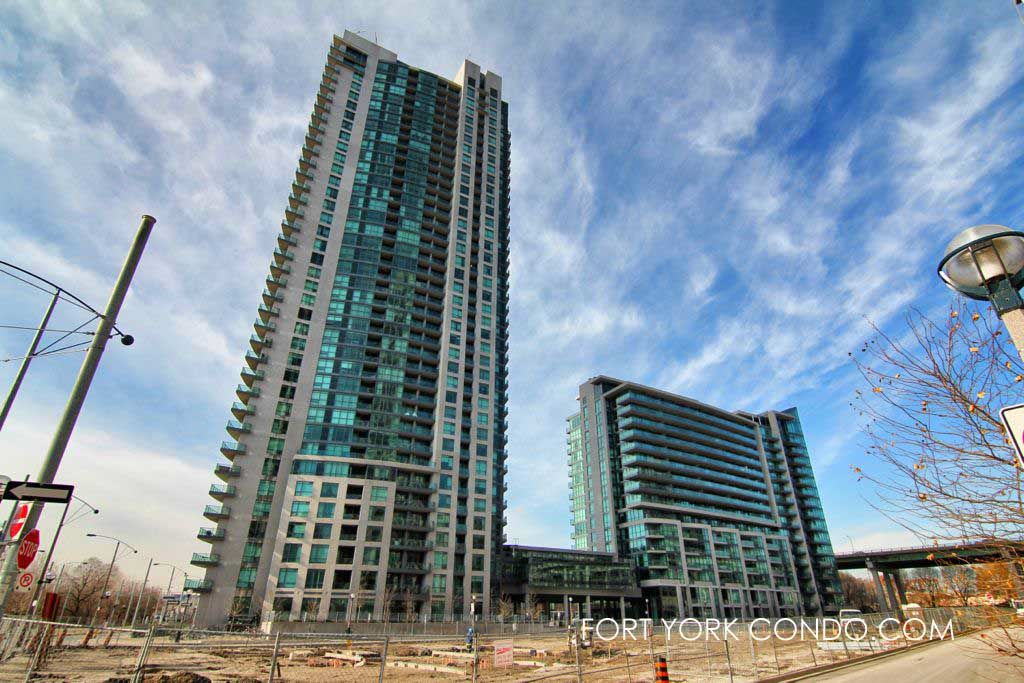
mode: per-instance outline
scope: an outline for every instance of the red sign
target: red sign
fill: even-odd
[[[494,667],[507,667],[513,664],[513,640],[501,640],[494,642]]]
[[[30,566],[36,555],[39,547],[40,537],[38,529],[31,529],[20,544],[17,557],[17,563],[19,570],[25,570]]]
[[[19,505],[15,518],[12,521],[9,536],[11,540],[16,540],[19,536],[23,528],[28,516],[30,508],[30,504],[23,503]]]

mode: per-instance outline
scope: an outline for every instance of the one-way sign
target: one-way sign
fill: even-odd
[[[46,484],[23,482],[9,484],[3,494],[3,500],[33,501],[59,503],[68,503],[71,499],[74,485]]]

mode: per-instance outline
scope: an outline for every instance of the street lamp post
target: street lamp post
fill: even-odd
[[[145,596],[145,590],[148,582],[148,578],[153,564],[153,559],[150,558],[142,585],[139,597],[136,603],[131,623],[131,628],[135,630],[140,606]]]
[[[165,566],[170,567],[171,571],[166,591],[165,592],[165,597],[170,594],[175,570],[180,571],[184,576],[184,578],[187,582],[188,574],[176,566],[169,563],[154,563],[153,567]],[[169,604],[165,598],[165,605],[162,614],[163,614],[162,618],[163,622],[166,622],[167,615],[167,611]]]
[[[346,612],[347,614],[347,621],[346,632],[350,634],[351,630],[352,614],[355,604],[356,594],[349,592],[349,601]]]
[[[139,552],[134,547],[118,538],[110,536],[89,533],[85,536],[95,538],[103,538],[111,540],[115,540],[116,543],[114,552],[105,577],[103,587],[100,594],[100,598],[96,613],[97,618],[102,607],[110,577],[112,572],[113,567],[116,561],[120,546],[124,545],[135,553]]]
[[[1024,233],[999,225],[972,226],[959,233],[947,246],[943,257],[938,266],[939,277],[951,288],[969,298],[990,302],[1005,325],[1018,352],[1024,359],[1024,302],[1018,292],[1024,284]]]

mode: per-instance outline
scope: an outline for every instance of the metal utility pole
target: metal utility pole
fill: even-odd
[[[101,608],[106,595],[107,588],[114,564],[115,564],[118,552],[121,544],[121,540],[115,539],[116,543],[114,552],[106,573],[103,586],[99,596],[99,602],[96,616],[98,617]],[[108,608],[108,618],[110,613]]]
[[[136,603],[131,623],[131,628],[135,629],[140,606],[145,596],[145,591],[148,581],[149,574],[153,564],[153,560],[152,557],[149,561],[140,593],[138,601]]]
[[[54,293],[26,354],[20,364],[7,396],[0,410],[0,430],[1,430],[10,411],[24,377],[30,364],[33,359],[53,311],[59,299],[62,290],[57,289]]]
[[[144,215],[103,314],[95,331],[95,335],[81,366],[79,373],[40,470],[37,481],[48,484],[53,482],[108,340],[110,336],[156,219],[148,215]],[[0,570],[0,617],[2,617],[17,578],[16,553],[8,553]],[[24,527],[25,533],[36,527],[44,504],[37,504],[32,507]]]

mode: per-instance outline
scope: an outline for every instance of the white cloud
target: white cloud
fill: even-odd
[[[57,483],[74,483],[76,495],[100,509],[99,515],[87,515],[62,532],[53,562],[59,563],[93,555],[106,559],[111,551],[106,542],[86,537],[86,532],[116,536],[139,550],[139,555],[125,555],[119,567],[139,577],[144,572],[149,557],[177,565],[187,571],[197,529],[203,521],[200,514],[204,505],[211,502],[204,490],[214,481],[210,469],[180,457],[175,445],[150,442],[140,433],[113,433],[89,426],[95,419],[89,414],[97,408],[95,401],[86,408],[69,445],[56,479]],[[36,472],[48,447],[55,422],[36,418],[53,414],[53,409],[18,402],[15,416],[5,427],[3,434],[4,452],[22,454],[11,475],[15,480],[23,474]],[[44,547],[48,548],[60,516],[60,506],[48,506],[40,526]]]
[[[131,350],[107,356],[99,380],[126,392],[161,447],[145,457],[212,463],[283,206],[330,33],[348,27],[375,34],[409,63],[452,75],[466,56],[502,75],[512,118],[511,536],[534,543],[567,543],[564,417],[574,410],[577,384],[605,372],[673,389],[731,408],[765,409],[811,391],[827,394],[801,413],[806,421],[846,425],[831,417],[851,382],[841,371],[848,350],[865,333],[864,315],[885,324],[905,304],[937,290],[930,268],[935,252],[957,225],[997,205],[1013,217],[1014,164],[1021,154],[1020,72],[1005,54],[1022,36],[983,12],[971,23],[927,20],[932,3],[909,26],[870,27],[884,39],[854,45],[866,66],[862,82],[839,70],[866,18],[831,7],[809,34],[790,41],[767,13],[675,8],[668,16],[628,7],[480,6],[460,2],[346,6],[254,4],[197,21],[194,8],[136,3],[50,2],[5,7],[0,30],[0,79],[0,148],[8,178],[0,220],[0,238],[19,247],[15,256],[101,305],[142,211],[159,219],[120,322],[140,340]],[[118,454],[138,442],[139,425],[119,425],[130,404],[98,393],[89,405],[112,416],[91,432],[106,434]],[[30,395],[35,405],[59,404],[75,363],[34,367]],[[822,440],[819,467],[840,463],[849,444]],[[31,320],[38,316],[0,300],[0,312]],[[105,447],[95,440],[81,461],[104,458]],[[200,453],[177,453],[183,441],[208,444]],[[156,401],[167,410],[145,412]]]

